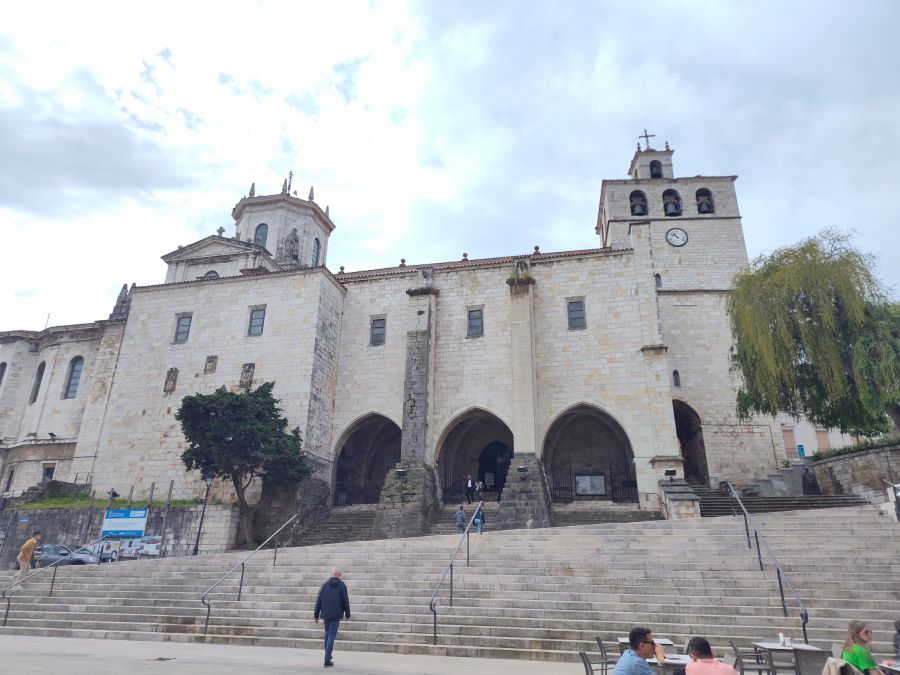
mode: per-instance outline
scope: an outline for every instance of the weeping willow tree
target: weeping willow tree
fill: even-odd
[[[888,300],[873,272],[875,258],[852,247],[849,234],[829,229],[792,247],[780,249],[754,260],[749,270],[738,276],[727,304],[735,342],[732,349],[732,366],[743,378],[737,397],[737,413],[743,420],[755,413],[769,415],[785,412],[795,417],[805,416],[814,424],[869,436],[887,430],[886,413],[900,428],[900,306]]]

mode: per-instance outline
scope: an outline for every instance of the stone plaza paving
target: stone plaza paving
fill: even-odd
[[[340,637],[334,655],[335,667],[327,670],[323,667],[323,654],[321,650],[142,641],[54,638],[14,635],[0,635],[0,651],[4,672],[14,672],[18,675],[44,675],[51,672],[86,672],[95,675],[119,674],[124,672],[142,674],[146,673],[203,675],[209,673],[221,675],[263,673],[267,674],[327,672],[360,675],[383,675],[396,674],[439,675],[455,673],[491,673],[495,675],[546,675],[563,672],[577,673],[581,665],[547,662],[354,652],[340,652]]]

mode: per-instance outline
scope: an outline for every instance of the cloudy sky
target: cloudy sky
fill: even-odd
[[[0,308],[0,330],[45,327],[107,318],[122,283],[159,284],[166,274],[160,255],[224,228],[233,234],[230,210],[255,180],[258,194],[277,193],[290,169],[301,197],[314,185],[317,203],[329,206],[337,228],[331,238],[328,266],[350,270],[410,263],[522,253],[598,246],[594,232],[601,179],[624,178],[638,135],[645,126],[675,149],[676,175],[739,175],[737,187],[750,257],[832,226],[857,230],[859,246],[880,255],[879,273],[887,284],[900,287],[900,191],[894,183],[900,178],[900,44],[894,34],[900,22],[900,4],[891,0],[850,2],[630,2],[568,1],[336,2],[248,3],[7,3],[0,29]]]

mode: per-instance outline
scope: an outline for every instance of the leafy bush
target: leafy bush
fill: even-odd
[[[868,439],[859,443],[832,449],[824,450],[819,450],[812,455],[812,459],[816,461],[844,455],[854,454],[860,452],[900,444],[900,436],[895,435],[876,439]]]

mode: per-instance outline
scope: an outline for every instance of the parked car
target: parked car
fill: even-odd
[[[36,566],[45,567],[61,560],[58,565],[75,565],[98,564],[100,561],[98,557],[86,549],[76,549],[61,545],[45,544],[42,546],[43,552],[43,556],[38,562],[36,559]]]

